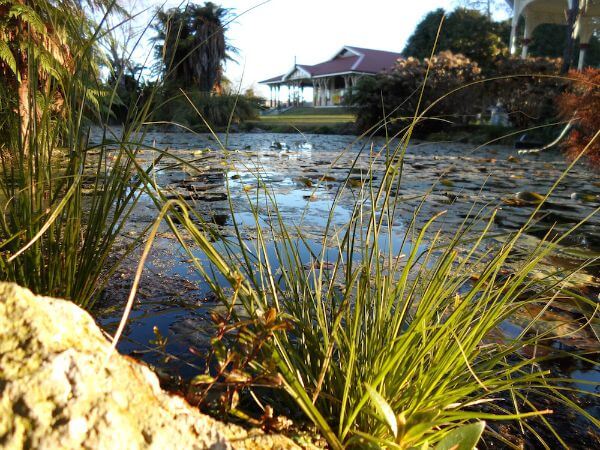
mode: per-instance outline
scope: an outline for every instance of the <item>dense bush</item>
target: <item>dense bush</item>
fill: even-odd
[[[575,119],[574,126],[564,145],[568,154],[572,158],[576,157],[590,142],[595,134],[600,130],[600,69],[589,68],[582,72],[572,71],[569,76],[578,80],[569,86],[568,90],[558,97],[557,103],[560,114],[565,120]],[[600,167],[600,139],[592,142],[587,151],[587,157],[595,166]]]
[[[392,130],[400,129],[411,121],[419,104],[421,90],[429,67],[429,71],[419,110],[422,111],[446,94],[479,78],[481,73],[478,65],[462,55],[444,51],[430,59],[421,60],[414,58],[400,59],[394,68],[375,77],[364,77],[359,83],[353,102],[357,115],[357,126],[363,130],[368,129],[384,118],[384,114],[388,117],[388,125]],[[469,116],[476,113],[476,104],[471,98],[478,87],[474,86],[454,93],[438,102],[425,114],[427,118],[419,123],[417,130],[421,132],[437,131],[450,121],[466,122]]]
[[[547,122],[551,119],[556,117],[555,100],[564,87],[564,81],[557,77],[560,70],[561,60],[540,57],[524,59],[516,57],[501,58],[496,61],[492,77],[502,77],[486,84],[483,99],[484,103],[492,104],[499,100],[508,112],[511,123],[518,127],[528,127]]]
[[[263,100],[253,95],[217,94],[197,91],[186,92],[189,100],[183,94],[163,101],[161,106],[157,108],[154,118],[156,120],[172,122],[189,127],[196,130],[206,130],[207,128],[202,118],[207,122],[210,127],[220,128],[228,125],[231,118],[231,124],[238,124],[246,120],[256,119]]]
[[[479,64],[485,74],[492,67],[497,57],[508,54],[508,44],[510,33],[510,25],[508,21],[498,22],[493,21],[477,10],[459,8],[449,13],[440,8],[427,14],[422,21],[418,24],[403,50],[403,54],[408,57],[424,58],[430,56],[435,45],[436,51],[449,51],[462,54]],[[438,36],[438,27],[445,16],[445,20]]]

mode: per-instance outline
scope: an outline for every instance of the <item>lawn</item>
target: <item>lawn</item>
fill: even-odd
[[[281,125],[302,126],[329,125],[353,123],[357,117],[344,108],[320,108],[298,107],[279,114],[265,115],[260,116],[259,120],[252,122],[258,125]]]

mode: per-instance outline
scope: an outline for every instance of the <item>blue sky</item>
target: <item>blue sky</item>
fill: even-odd
[[[239,17],[230,24],[227,36],[231,44],[239,49],[238,64],[229,62],[226,67],[226,76],[237,85],[241,81],[243,88],[254,87],[261,95],[268,95],[268,88],[258,85],[259,81],[285,72],[291,68],[296,56],[298,63],[313,64],[326,60],[344,45],[351,45],[400,52],[417,24],[427,12],[440,7],[450,10],[457,4],[455,0],[274,0],[263,2],[259,0],[217,0],[213,2],[232,9]],[[152,1],[128,0],[130,10],[135,12],[147,8],[156,8],[164,3],[168,7],[182,4],[181,0]],[[134,55],[138,61],[150,53],[150,45],[146,43]],[[150,20],[152,14],[146,13],[138,18],[137,23],[143,25]]]

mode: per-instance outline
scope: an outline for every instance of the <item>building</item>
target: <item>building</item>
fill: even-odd
[[[517,52],[517,29],[521,16],[524,20],[524,34],[522,38],[522,46],[521,57],[526,58],[528,54],[528,49],[534,29],[538,26],[545,23],[558,24],[568,24],[569,11],[576,13],[574,31],[575,37],[579,39],[580,51],[578,66],[579,71],[584,67],[585,53],[592,34],[600,29],[600,0],[507,0],[513,9],[510,44],[511,55]],[[574,11],[577,6],[578,11]]]
[[[313,106],[325,107],[342,105],[345,98],[356,84],[359,78],[366,75],[371,76],[385,70],[390,69],[401,56],[400,53],[390,52],[349,46],[345,46],[330,59],[324,62],[313,65],[296,64],[285,74],[259,82],[268,85],[270,89],[270,107],[280,107],[282,103],[280,97],[282,87],[286,87],[288,94],[287,105],[298,106],[302,104],[304,89],[308,87],[313,89]]]

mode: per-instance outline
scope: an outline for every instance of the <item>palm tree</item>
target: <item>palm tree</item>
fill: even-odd
[[[230,16],[230,10],[207,1],[204,5],[189,4],[183,9],[173,8],[166,11],[160,10],[157,14],[157,20],[153,28],[157,31],[155,50],[161,72],[165,81],[181,86],[196,86],[200,91],[209,92],[219,88],[223,74],[223,62],[231,59],[230,54],[238,52],[235,48],[228,44],[225,35],[227,28],[227,22]]]

